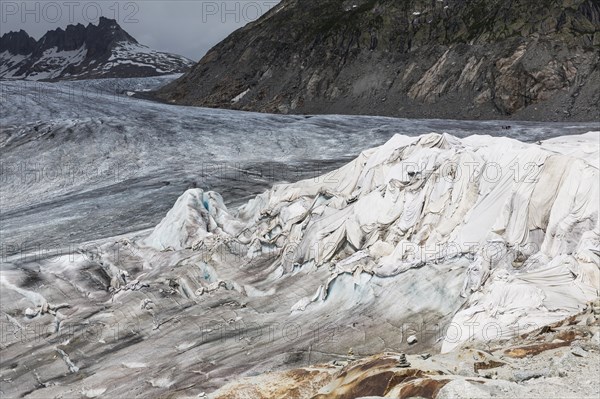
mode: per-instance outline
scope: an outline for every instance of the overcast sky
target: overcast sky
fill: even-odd
[[[0,34],[23,29],[37,40],[49,30],[60,27],[64,29],[69,24],[81,23],[85,25],[89,23],[97,24],[100,15],[114,19],[129,33],[141,43],[158,50],[180,54],[198,61],[208,50],[236,29],[259,17],[277,4],[280,0],[221,0],[217,1],[195,0],[185,0],[163,1],[157,0],[123,1],[108,0],[92,1],[52,0],[36,1],[16,1],[0,0]]]

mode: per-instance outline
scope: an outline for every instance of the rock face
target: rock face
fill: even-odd
[[[4,35],[0,39],[0,53],[8,52],[14,55],[27,55],[32,53],[35,47],[36,43],[35,39],[31,38],[23,29],[18,32],[10,32]]]
[[[600,5],[594,0],[580,0],[538,2],[531,0],[516,3],[509,0],[428,0],[394,1],[380,0],[312,1],[284,0],[260,19],[235,32],[212,49],[189,73],[157,93],[158,97],[176,103],[267,112],[371,114],[416,117],[466,118],[502,118],[556,120],[598,120],[600,74],[599,64],[600,36]]]
[[[0,39],[0,78],[11,79],[50,80],[113,77],[141,77],[183,72],[189,69],[194,62],[182,56],[158,52],[140,44],[113,20],[101,17],[97,26],[90,24],[86,27],[82,24],[70,25],[64,30],[59,28],[48,32],[37,42],[24,31],[6,33]]]

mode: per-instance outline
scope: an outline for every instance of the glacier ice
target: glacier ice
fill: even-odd
[[[106,388],[106,393],[121,398],[134,388],[144,394],[159,395],[192,385],[205,391],[222,386],[235,377],[338,359],[351,351],[359,356],[390,351],[454,351],[467,341],[506,338],[567,317],[599,295],[598,161],[600,132],[526,143],[509,138],[476,135],[460,138],[445,134],[428,134],[415,137],[395,135],[386,144],[361,152],[356,159],[334,171],[290,184],[278,184],[236,208],[215,192],[197,188],[186,191],[154,229],[86,242],[74,254],[39,257],[7,256],[0,276],[3,310],[3,360],[19,367],[4,371],[13,380],[2,385],[12,397],[35,391],[38,396],[53,397],[67,389],[80,392]],[[62,384],[41,386],[28,372],[33,368]],[[131,378],[131,373],[143,373],[143,379]],[[407,337],[418,339],[408,348]],[[61,380],[75,373],[78,380]],[[109,384],[125,377],[128,383]]]

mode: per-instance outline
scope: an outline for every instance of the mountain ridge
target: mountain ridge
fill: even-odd
[[[53,80],[116,77],[136,77],[153,76],[186,71],[194,62],[182,56],[155,51],[141,44],[114,20],[100,16],[98,25],[88,24],[67,25],[66,29],[58,28],[47,32],[37,41],[23,30],[7,33],[0,38],[0,78],[12,79]]]

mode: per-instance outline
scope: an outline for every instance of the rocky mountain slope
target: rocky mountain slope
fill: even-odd
[[[175,103],[282,113],[332,113],[389,115],[407,117],[462,118],[473,119],[504,118],[540,120],[598,120],[600,104],[600,4],[593,0],[510,1],[506,0],[327,0],[320,1],[284,0],[260,19],[238,30],[216,46],[186,75],[157,93],[159,98]]]
[[[64,31],[60,28],[48,32],[37,42],[24,31],[6,33],[0,39],[0,78],[9,79],[49,80],[118,77],[141,77],[183,72],[187,70],[193,65],[193,61],[181,56],[155,51],[139,43],[113,20],[101,17],[97,26],[90,24],[86,27],[82,24],[70,25]]]

